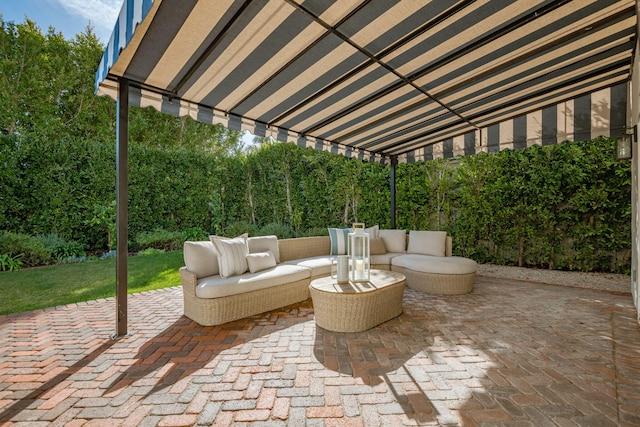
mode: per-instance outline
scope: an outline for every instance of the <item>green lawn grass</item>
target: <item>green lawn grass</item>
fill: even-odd
[[[115,296],[115,259],[60,265],[9,272],[0,272],[0,315],[20,312]],[[128,293],[132,293],[180,285],[179,268],[184,265],[182,250],[153,255],[130,257],[128,261]]]

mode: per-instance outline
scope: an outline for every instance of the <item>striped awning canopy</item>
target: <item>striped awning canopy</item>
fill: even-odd
[[[493,134],[514,141],[520,133],[541,142],[545,133],[544,120],[555,125],[555,138],[571,139],[576,126],[566,126],[567,121],[576,122],[575,108],[587,97],[604,119],[603,134],[625,131],[624,110],[626,106],[626,83],[629,78],[636,35],[636,5],[634,0],[467,0],[449,1],[409,0],[126,0],[96,76],[96,92],[116,98],[121,77],[130,82],[130,103],[229,127],[355,157],[383,161],[395,156],[402,161],[432,158],[450,142],[451,154],[481,151],[490,145]],[[593,101],[593,94],[602,95],[602,104]]]

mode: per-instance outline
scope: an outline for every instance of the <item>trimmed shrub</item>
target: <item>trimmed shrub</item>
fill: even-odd
[[[22,255],[21,259],[24,267],[32,267],[51,264],[52,260],[51,253],[37,238],[24,234],[2,231],[0,234],[0,253],[7,254],[15,259],[17,255]]]
[[[56,246],[53,250],[52,255],[58,260],[66,258],[73,257],[78,258],[86,256],[83,245],[76,242],[68,242],[61,245]]]
[[[169,231],[161,229],[157,229],[151,232],[144,232],[137,235],[136,240],[138,251],[149,248],[160,249],[167,251],[180,250],[183,245],[183,234],[180,232]]]
[[[329,235],[328,228],[326,227],[313,227],[315,228],[310,228],[304,231],[297,233],[297,237],[306,237],[325,236]]]
[[[152,248],[148,248],[138,252],[138,255],[141,256],[157,255],[158,254],[165,253],[165,251],[161,249]]]
[[[235,237],[247,233],[251,236],[256,236],[258,230],[257,226],[248,222],[244,221],[238,221],[230,224],[225,228],[224,235],[227,237]]]
[[[77,242],[72,241],[68,241],[54,233],[42,236],[36,236],[36,238],[51,254],[56,260],[61,261],[67,258],[81,258],[86,256],[85,250],[83,245]]]
[[[182,236],[184,241],[200,241],[209,239],[209,233],[199,228],[189,228],[183,231]]]
[[[292,238],[296,236],[293,229],[290,225],[275,223],[270,223],[260,228],[257,235],[267,236],[265,235],[276,235],[279,239]]]

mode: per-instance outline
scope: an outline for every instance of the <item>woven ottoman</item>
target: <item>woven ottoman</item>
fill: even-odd
[[[314,309],[315,321],[318,326],[333,332],[361,332],[400,315],[402,311],[402,300],[406,282],[405,276],[397,272],[378,270],[370,270],[370,281],[365,283],[356,283],[338,284],[336,280],[328,277],[313,280],[309,287]]]
[[[469,258],[450,256],[443,257],[414,254],[408,254],[393,258],[391,269],[406,276],[407,286],[413,289],[427,293],[451,295],[468,293],[472,291],[477,269],[477,263]]]

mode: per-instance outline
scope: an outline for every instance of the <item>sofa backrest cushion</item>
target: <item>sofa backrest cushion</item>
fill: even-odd
[[[365,229],[365,233],[367,233],[370,235],[370,239],[374,239],[379,238],[379,226],[377,223],[375,226],[369,227]]]
[[[274,257],[275,257],[276,263],[280,263],[280,253],[279,249],[277,236],[273,235],[269,236],[263,236],[249,237],[247,240],[248,249],[250,254],[271,251]]]
[[[380,238],[374,238],[370,239],[370,255],[377,255],[386,254],[387,250],[383,239],[379,237]]]
[[[348,234],[352,232],[352,229],[348,228],[328,228],[331,244],[330,255],[344,255],[348,254],[348,249],[349,239]],[[365,233],[369,234],[371,240],[379,237],[379,224],[365,229]]]
[[[409,239],[407,252],[411,254],[419,254],[437,256],[445,256],[446,252],[446,231],[421,231],[411,230],[409,234]]]
[[[402,253],[406,252],[406,230],[385,229],[381,229],[379,232],[379,237],[383,239],[386,249],[387,253]]]
[[[219,269],[217,254],[213,244],[211,241],[186,241],[184,244],[184,248],[183,255],[186,268],[193,273],[199,278],[218,275]]]
[[[347,254],[348,242],[348,234],[352,231],[347,228],[342,229],[340,228],[328,228],[329,235],[331,243],[330,255],[343,255]]]

